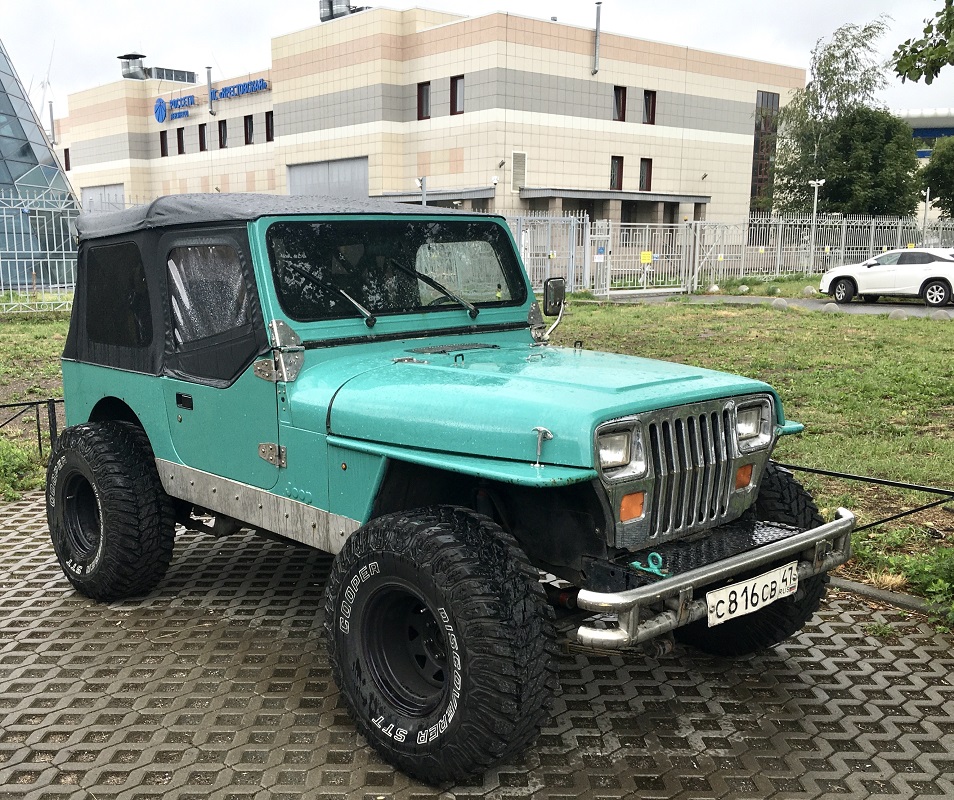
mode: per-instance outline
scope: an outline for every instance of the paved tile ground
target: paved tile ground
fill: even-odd
[[[954,658],[951,637],[938,635],[924,621],[870,608],[849,595],[836,595],[802,635],[769,654],[733,663],[679,650],[657,661],[636,654],[600,656],[565,647],[561,665],[562,692],[552,724],[525,757],[445,794],[415,783],[382,762],[355,733],[331,678],[321,630],[321,595],[329,559],[307,550],[242,535],[220,540],[193,534],[181,535],[169,576],[152,596],[140,601],[99,606],[73,592],[60,572],[49,544],[41,496],[0,508],[0,800],[66,797],[87,800],[162,798],[194,799],[455,798],[954,798]],[[863,628],[872,621],[891,623],[898,635],[890,640],[873,639]]]

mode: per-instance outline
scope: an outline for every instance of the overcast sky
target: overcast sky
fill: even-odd
[[[189,4],[91,0],[0,0],[0,37],[36,106],[43,105],[42,120],[48,121],[47,101],[52,100],[56,117],[66,116],[68,94],[120,79],[118,55],[132,51],[145,53],[147,65],[192,70],[203,75],[205,66],[213,67],[213,80],[236,77],[270,67],[270,38],[319,24],[318,0],[196,0]],[[878,44],[886,59],[900,42],[921,32],[923,21],[944,4],[941,0],[685,0],[672,4],[650,0],[603,0],[602,30],[626,35],[807,68],[811,47],[846,22],[864,24],[883,12],[891,16],[890,31]],[[378,5],[395,8],[424,7],[458,12],[464,7],[474,16],[501,10],[543,19],[555,16],[562,22],[590,28],[595,23],[595,4],[589,0],[551,0],[547,2],[503,0],[389,0]],[[932,85],[905,83],[893,78],[882,99],[892,110],[954,107],[954,66]]]

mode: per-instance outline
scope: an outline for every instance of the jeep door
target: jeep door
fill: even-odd
[[[278,443],[277,384],[254,375],[253,360],[269,350],[247,245],[245,228],[204,230],[201,236],[168,233],[160,242],[159,253],[165,258],[168,287],[168,314],[164,369],[164,397],[173,445],[183,465],[267,490],[275,485],[279,471],[276,458],[270,461],[260,455],[260,447]]]

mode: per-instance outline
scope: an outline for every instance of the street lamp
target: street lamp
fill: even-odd
[[[812,219],[810,243],[809,269],[808,270],[811,275],[814,271],[817,214],[818,196],[819,188],[825,184],[825,179],[808,180],[808,185],[814,188],[814,195]]]
[[[427,177],[423,176],[416,179],[416,183],[417,187],[421,190],[421,202],[422,206],[427,206],[427,190],[426,185]]]

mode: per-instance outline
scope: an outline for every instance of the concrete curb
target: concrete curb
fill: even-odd
[[[837,589],[854,593],[870,599],[875,600],[901,608],[926,614],[936,613],[937,609],[935,605],[924,599],[906,594],[879,589],[863,583],[847,580],[835,577],[830,577],[830,586]]]

